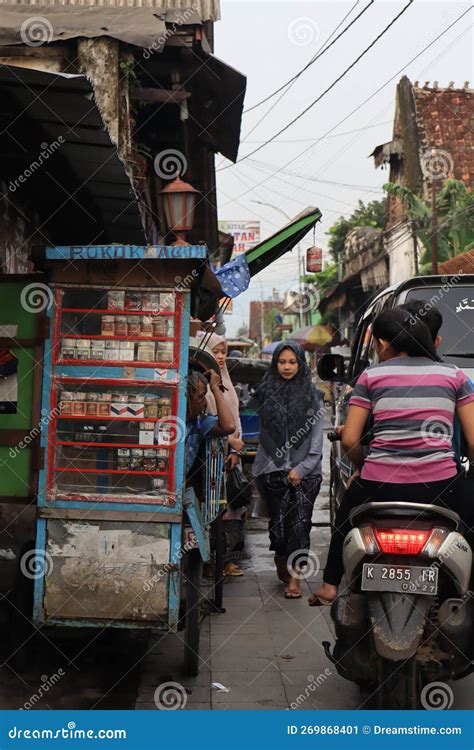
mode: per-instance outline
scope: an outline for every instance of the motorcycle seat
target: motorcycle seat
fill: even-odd
[[[392,524],[394,520],[407,520],[414,519],[422,521],[429,521],[443,526],[447,526],[453,530],[457,530],[463,534],[464,525],[459,516],[452,510],[432,505],[426,505],[418,503],[396,502],[397,503],[384,502],[376,503],[373,502],[358,506],[351,511],[350,518],[352,526],[357,526],[364,520],[375,520],[385,519]]]

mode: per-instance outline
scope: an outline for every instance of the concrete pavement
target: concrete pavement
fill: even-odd
[[[242,563],[245,577],[228,579],[224,587],[225,614],[208,616],[203,623],[201,635],[201,668],[196,678],[184,677],[181,672],[183,635],[156,637],[145,660],[136,703],[137,710],[156,710],[159,700],[167,700],[164,694],[169,688],[185,710],[209,709],[216,710],[242,709],[263,710],[288,709],[348,709],[369,708],[362,701],[357,687],[339,676],[324,652],[322,642],[327,640],[334,644],[334,631],[328,608],[309,608],[305,599],[320,582],[329,543],[329,448],[326,442],[323,466],[324,481],[315,506],[312,522],[327,525],[314,527],[311,534],[311,554],[312,576],[302,582],[303,599],[297,600],[284,600],[283,586],[276,578],[272,554],[268,549],[267,520],[254,518],[248,523],[247,544],[252,559]],[[453,708],[467,709],[472,707],[474,674],[451,685],[454,695]],[[227,693],[212,686],[216,682],[227,688]],[[176,686],[166,687],[171,682]]]

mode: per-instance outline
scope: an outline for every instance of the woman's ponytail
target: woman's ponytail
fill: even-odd
[[[374,338],[386,340],[397,353],[405,352],[412,357],[428,357],[435,361],[440,361],[430,332],[425,323],[418,318],[397,307],[380,313],[375,319],[372,327]]]

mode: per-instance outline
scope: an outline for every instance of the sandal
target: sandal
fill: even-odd
[[[233,563],[227,563],[224,568],[224,576],[235,577],[240,577],[244,575],[243,571],[236,565]]]
[[[323,606],[331,606],[333,602],[336,599],[330,600],[324,599],[320,597],[315,594],[313,594],[308,600],[308,604],[310,607]]]
[[[299,599],[303,596],[299,590],[290,588],[291,587],[287,587],[286,589],[285,587],[285,599]]]

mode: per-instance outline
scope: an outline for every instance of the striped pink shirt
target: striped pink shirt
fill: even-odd
[[[440,481],[456,475],[457,471],[452,445],[455,408],[474,401],[474,392],[469,380],[463,371],[454,365],[434,361],[428,358],[398,357],[368,368],[359,378],[353,391],[350,404],[371,410],[373,418],[373,438],[361,471],[361,479],[389,483],[416,483]]]

